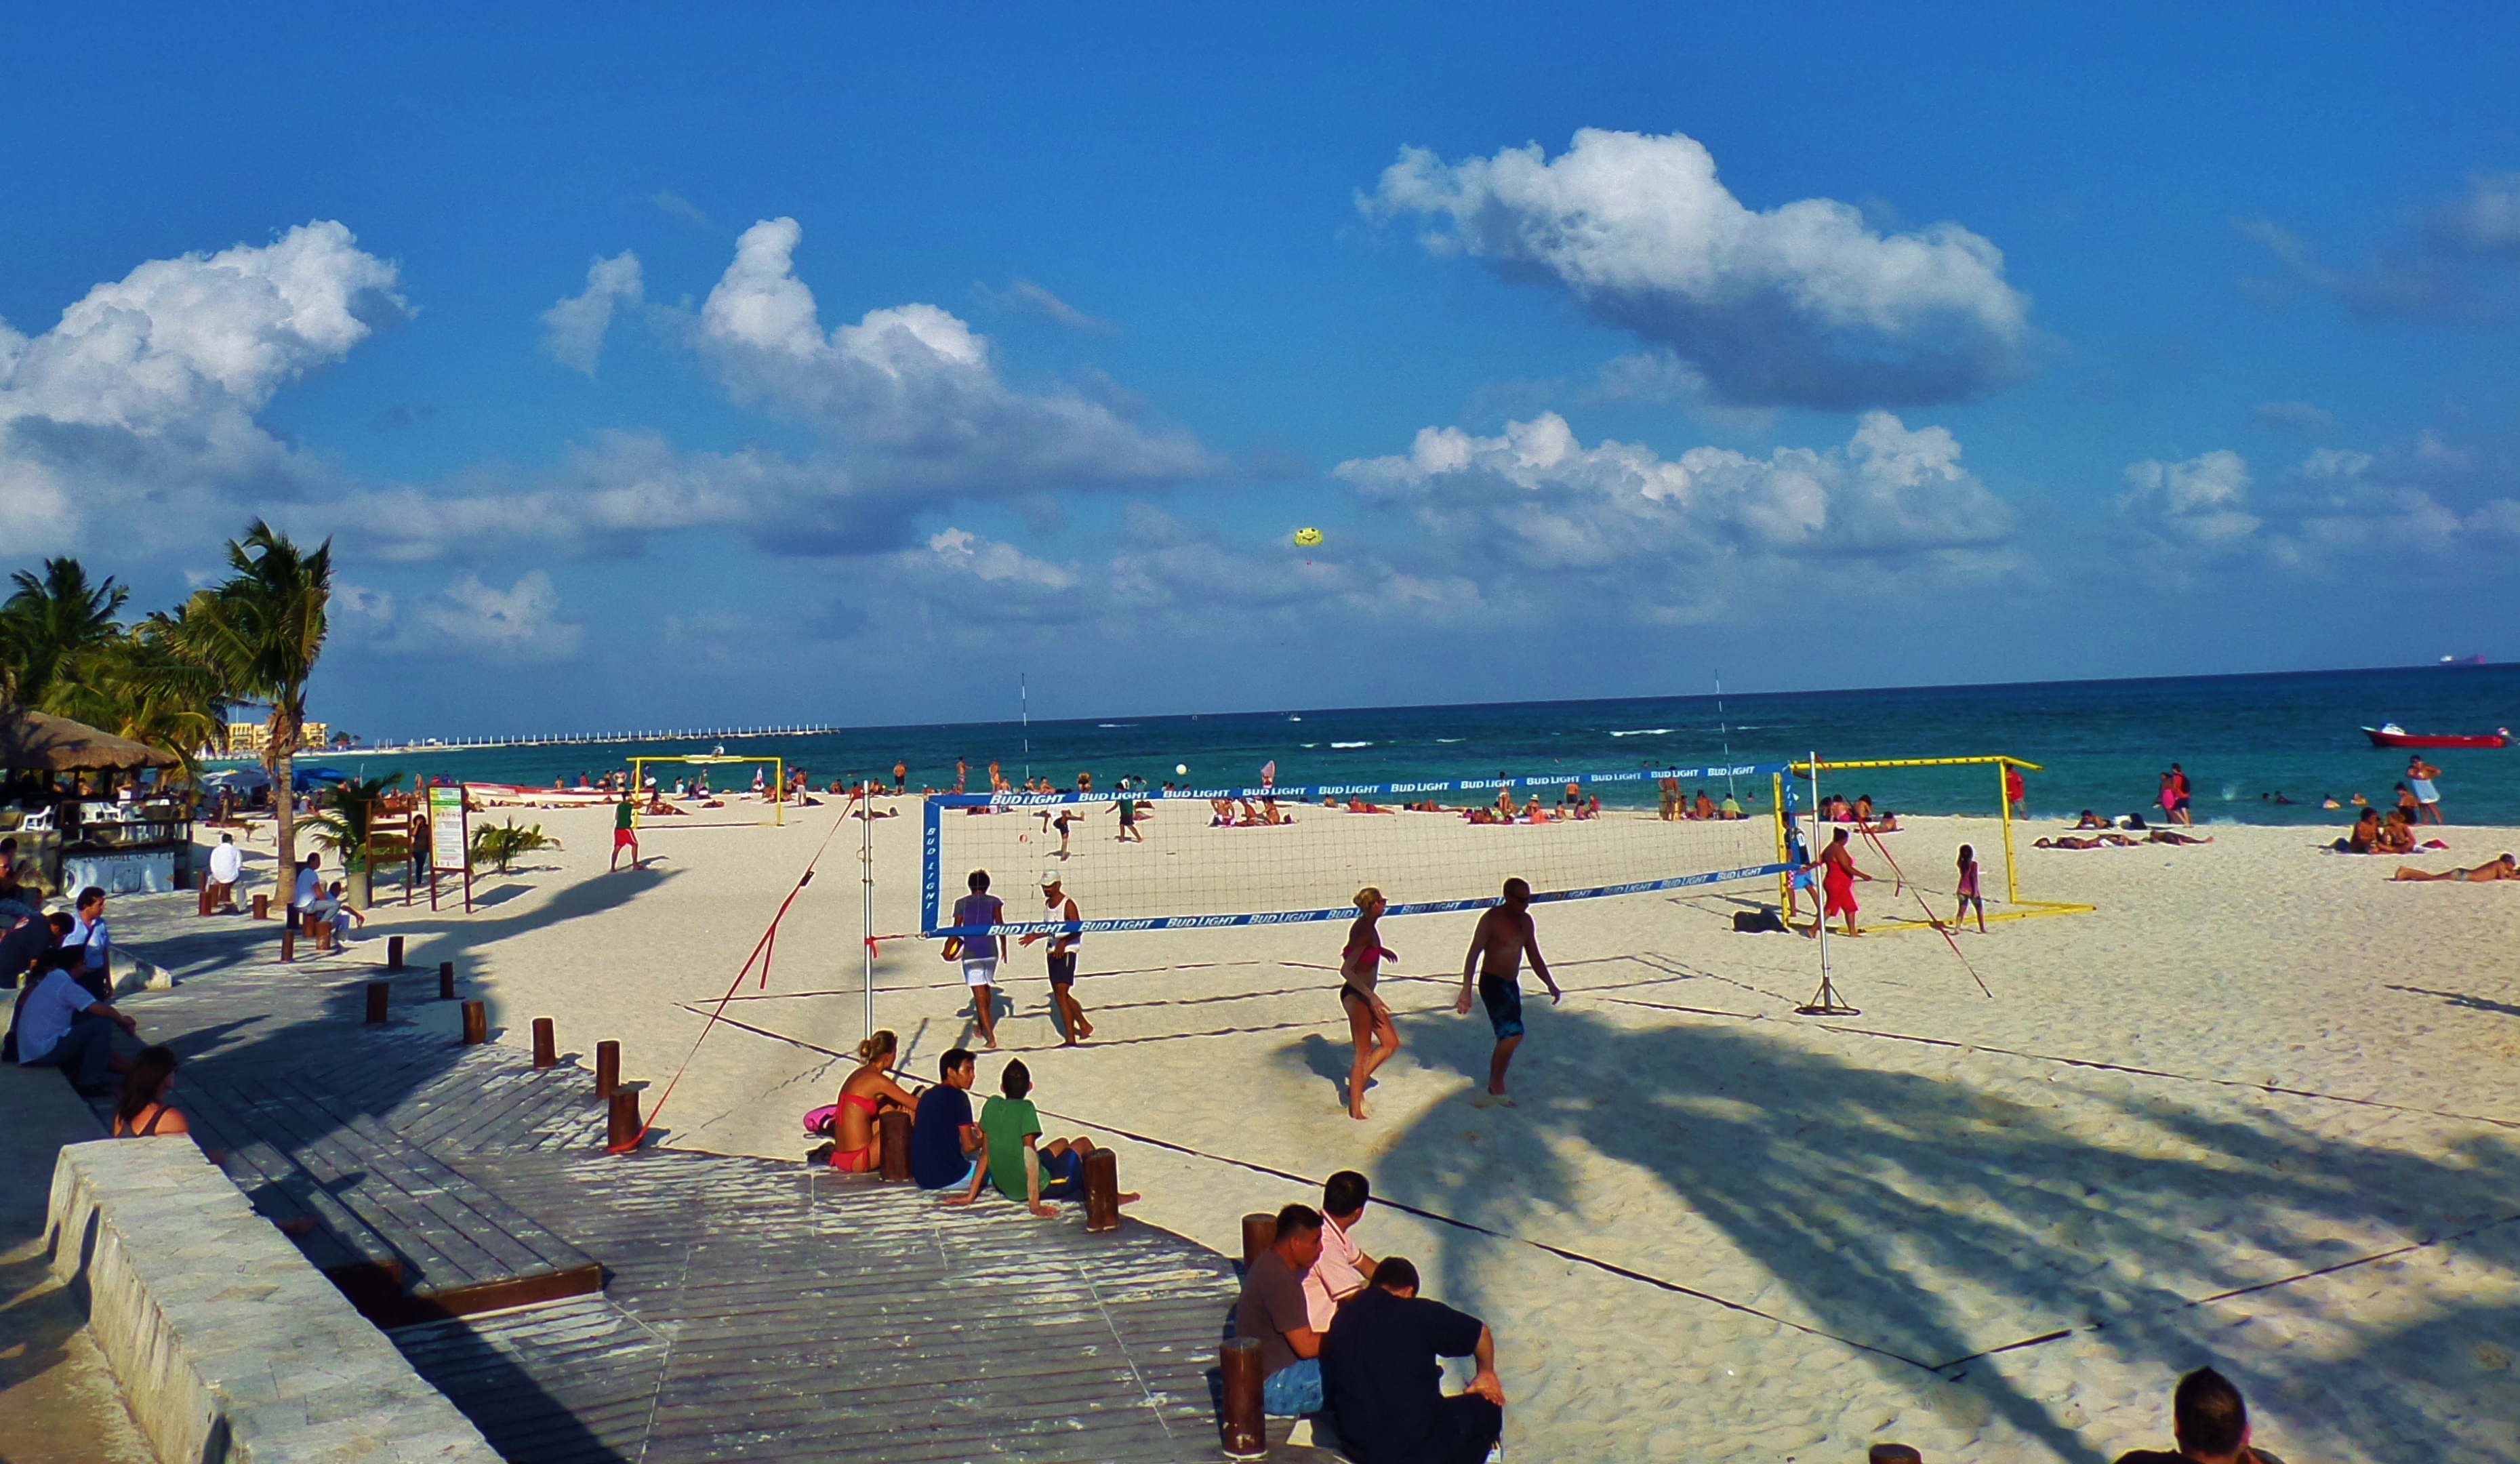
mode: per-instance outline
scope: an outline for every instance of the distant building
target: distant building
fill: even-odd
[[[223,751],[230,756],[259,756],[267,749],[268,725],[261,722],[231,722],[226,725]],[[328,745],[330,730],[327,723],[310,721],[301,725],[298,745],[298,750],[321,750]]]

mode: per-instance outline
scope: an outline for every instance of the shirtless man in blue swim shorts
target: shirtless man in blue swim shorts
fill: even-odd
[[[1504,885],[1502,903],[1482,913],[1465,955],[1462,987],[1456,1005],[1459,1014],[1469,1012],[1473,978],[1497,1038],[1486,1095],[1475,1104],[1513,1106],[1504,1084],[1508,1067],[1524,1035],[1518,973],[1523,956],[1528,954],[1533,970],[1547,986],[1553,1003],[1562,998],[1538,946],[1535,925],[1527,910],[1532,891],[1525,880],[1510,877]]]

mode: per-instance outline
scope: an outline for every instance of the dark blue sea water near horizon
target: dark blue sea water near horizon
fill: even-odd
[[[957,757],[968,760],[976,789],[993,758],[1012,776],[1045,776],[1064,784],[1088,770],[1102,788],[1122,775],[1200,784],[1252,783],[1273,760],[1280,785],[1497,776],[1547,776],[1730,762],[1786,762],[1817,751],[1824,761],[2005,754],[2043,765],[2026,778],[2034,818],[2068,818],[2081,809],[2150,814],[2160,773],[2178,761],[2192,780],[2198,821],[2331,825],[2345,817],[2318,807],[2323,794],[2390,803],[2408,755],[2372,747],[2359,729],[2394,721],[2412,732],[2480,733],[2520,723],[2520,665],[2461,665],[2350,671],[1764,693],[1472,705],[1286,710],[1051,722],[873,727],[825,733],[403,751],[305,759],[368,776],[389,772],[533,784],[619,768],[632,753],[727,752],[783,756],[816,780],[888,776],[896,760],[909,764],[911,786],[951,786]],[[1980,768],[1854,770],[1824,776],[1823,790],[1872,794],[1880,807],[1923,813],[1993,813],[1997,774]],[[2520,824],[2520,749],[2434,751],[2446,814],[2453,822]],[[1651,785],[1609,784],[1604,802],[1651,803]]]

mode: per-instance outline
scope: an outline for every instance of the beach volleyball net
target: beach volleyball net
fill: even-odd
[[[1349,919],[1360,887],[1380,889],[1393,916],[1471,909],[1494,904],[1507,877],[1523,877],[1541,902],[1601,898],[1766,877],[1785,868],[1776,798],[1783,765],[1743,764],[1587,775],[1152,791],[929,795],[923,807],[922,926],[924,936],[975,936],[984,930],[951,923],[972,870],[985,870],[1008,917],[998,933],[1155,930]],[[1593,809],[1597,790],[1669,779],[1686,786],[1731,783],[1743,808],[1739,818],[1665,818],[1653,810]],[[1079,922],[1044,921],[1041,882],[1054,874],[1079,907]],[[1473,807],[1499,819],[1508,794],[1518,808],[1514,822],[1472,822]],[[1137,810],[1123,838],[1122,801]],[[1544,819],[1528,817],[1535,796]]]

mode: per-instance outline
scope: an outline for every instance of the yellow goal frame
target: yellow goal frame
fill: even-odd
[[[2045,771],[2042,765],[2006,755],[1924,758],[1847,760],[1818,759],[1818,766],[1822,772],[1837,771],[1993,765],[1998,774],[1998,800],[2006,876],[2006,903],[2016,909],[1985,917],[1990,922],[2090,912],[2096,907],[2081,903],[2024,900],[2019,895],[2007,773],[2014,768],[2035,773]],[[1932,928],[1933,921],[1903,920],[1882,923],[1872,929]],[[1788,772],[1808,777],[1812,774],[1812,761],[1790,762]],[[1779,839],[1781,848],[1782,826],[1779,813]]]
[[[636,756],[629,758],[634,827],[639,825],[644,810],[645,795],[644,767],[651,764],[724,765],[771,765],[773,772],[771,801],[774,807],[774,824],[784,827],[784,808],[787,801],[784,759],[774,755],[750,756],[724,754],[668,756]]]

